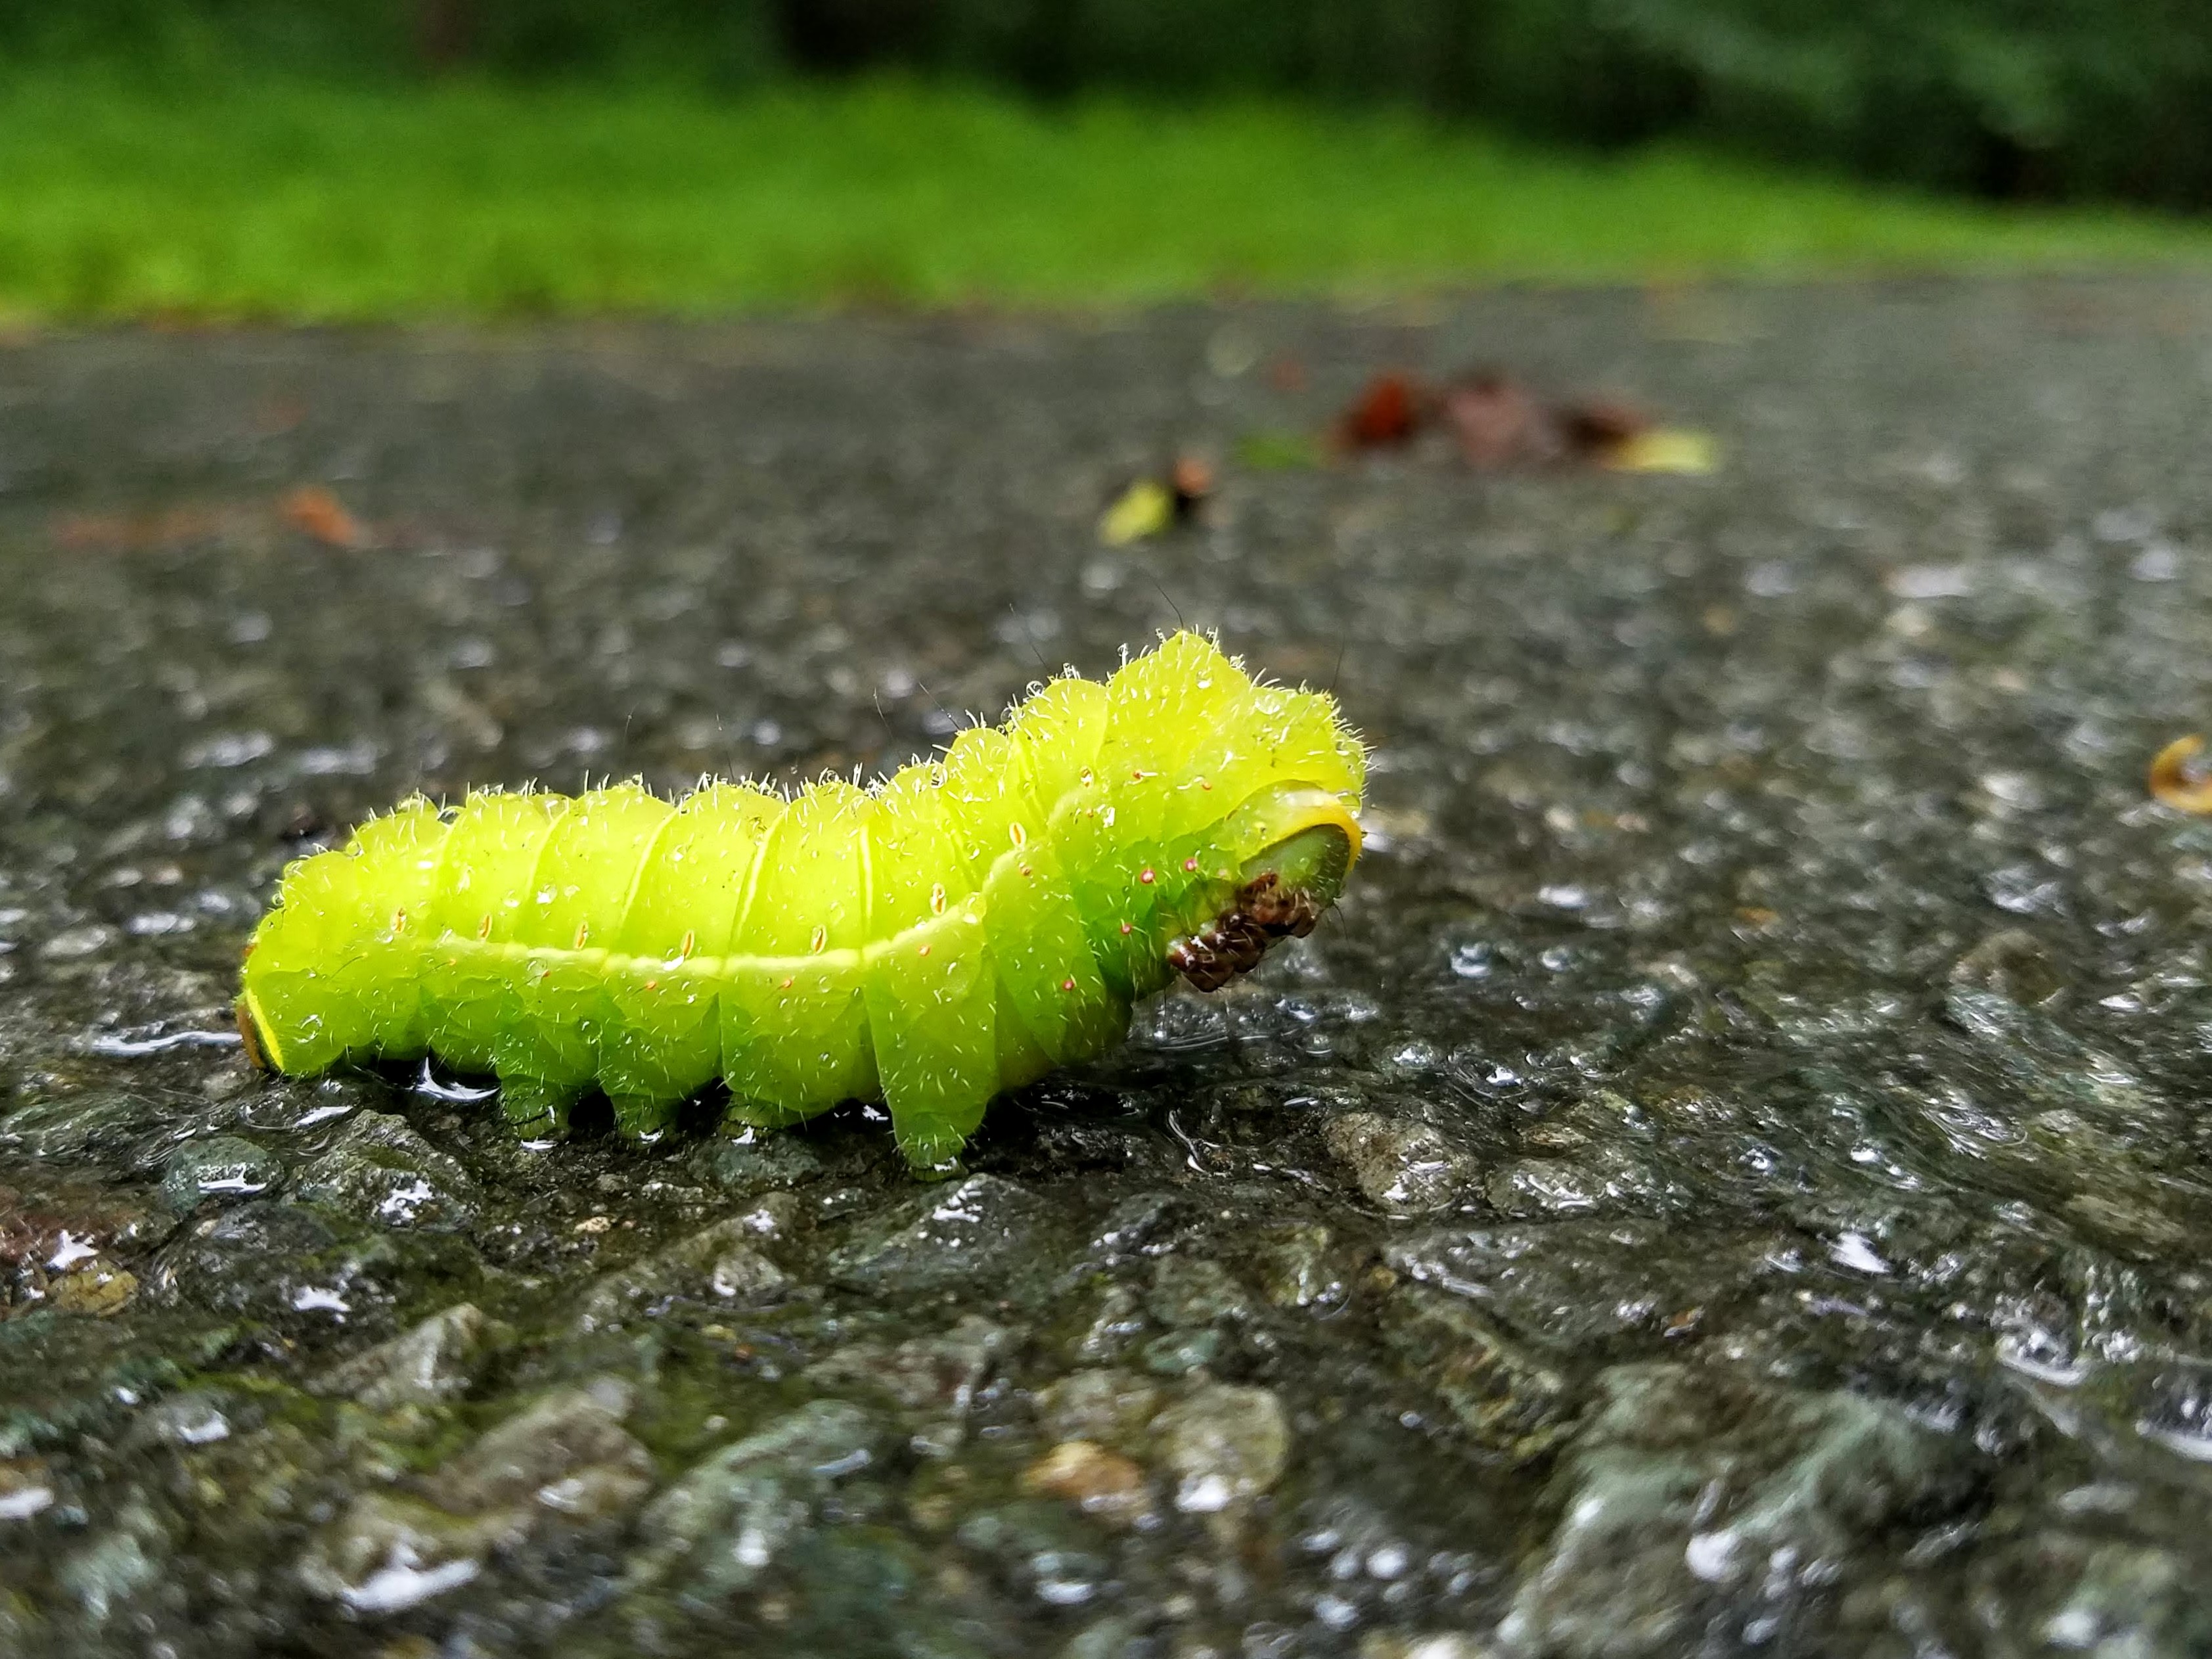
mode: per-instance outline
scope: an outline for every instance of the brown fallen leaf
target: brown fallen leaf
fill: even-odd
[[[1212,465],[1200,456],[1187,455],[1178,457],[1169,472],[1169,484],[1174,501],[1175,516],[1178,522],[1187,522],[1194,518],[1215,489],[1215,476]]]
[[[1643,411],[1622,400],[1595,399],[1551,405],[1543,404],[1509,376],[1490,372],[1462,378],[1445,391],[1443,410],[1468,464],[1480,471],[1571,461],[1625,472],[1708,474],[1716,465],[1715,447],[1708,434],[1691,430],[1656,427]]]
[[[56,519],[52,532],[58,544],[72,551],[125,552],[149,551],[204,539],[222,531],[236,515],[205,506],[182,506],[138,513],[72,514]]]
[[[1649,417],[1635,407],[1617,400],[1601,399],[1561,406],[1554,418],[1565,445],[1578,456],[1596,459],[1601,461],[1641,438],[1652,428]]]
[[[1456,382],[1444,393],[1444,411],[1468,464],[1481,471],[1493,471],[1516,465],[1559,459],[1566,443],[1549,414],[1516,382],[1502,375],[1484,373]]]
[[[1426,416],[1429,398],[1419,384],[1401,373],[1388,372],[1374,376],[1340,417],[1335,433],[1340,444],[1348,449],[1401,445],[1411,440]]]
[[[1127,1525],[1137,1519],[1150,1505],[1142,1468],[1129,1459],[1090,1441],[1073,1440],[1060,1443],[1027,1468],[1021,1476],[1022,1489],[1032,1494],[1048,1494],[1074,1502],[1083,1510],[1110,1524]]]
[[[329,546],[355,550],[368,544],[362,525],[351,515],[331,491],[320,485],[302,485],[285,495],[280,507],[285,522]]]
[[[2149,792],[2159,802],[2183,811],[2198,814],[2212,814],[2212,775],[2190,763],[2204,750],[2204,738],[2192,733],[2173,740],[2159,751],[2151,763],[2148,775]]]

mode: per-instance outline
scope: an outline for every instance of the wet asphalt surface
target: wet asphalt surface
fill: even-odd
[[[1238,307],[1098,322],[963,319],[499,332],[114,334],[0,347],[0,1653],[1152,1659],[1708,1654],[2190,1654],[2212,1647],[2212,1126],[2200,1109],[2212,1050],[2212,827],[2148,799],[2148,756],[2212,718],[2212,284],[2166,280],[1499,295],[1391,313]],[[1163,1000],[1120,1053],[998,1103],[957,1182],[921,1188],[860,1109],[787,1136],[518,1144],[474,1080],[402,1068],[307,1082],[255,1076],[223,1036],[239,951],[284,860],[415,788],[890,768],[1066,661],[1095,674],[1180,616],[1278,676],[1331,684],[1375,746],[1370,852],[1339,913],[1229,993]],[[1320,428],[1371,369],[1504,366],[1543,392],[1623,393],[1723,447],[1711,477],[1471,474],[1445,447],[1289,471],[1239,462],[1240,440]],[[1095,530],[1115,488],[1182,448],[1214,453],[1223,484],[1203,524],[1115,550]]]

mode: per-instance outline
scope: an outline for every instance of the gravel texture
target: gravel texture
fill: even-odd
[[[2148,756],[2212,716],[2212,284],[2172,280],[1493,295],[1393,313],[1237,306],[1103,321],[954,319],[492,333],[131,334],[17,341],[0,363],[0,1654],[990,1659],[1625,1659],[1649,1654],[2181,1656],[2212,1646],[2212,1126],[2197,1109],[2212,1047],[2212,827],[2149,800]],[[783,1135],[517,1143],[477,1080],[406,1067],[302,1082],[254,1075],[226,1035],[238,951],[284,860],[416,787],[890,768],[1066,660],[1094,673],[1181,614],[1278,676],[1331,684],[1375,746],[1370,853],[1339,913],[1219,996],[1168,995],[1114,1056],[1000,1103],[954,1182],[918,1187],[866,1110]],[[1543,392],[1624,394],[1720,443],[1711,477],[1471,472],[1444,447],[1271,471],[1382,365],[1504,366]],[[1120,485],[1185,448],[1214,455],[1223,483],[1200,524],[1111,550],[1095,524]]]

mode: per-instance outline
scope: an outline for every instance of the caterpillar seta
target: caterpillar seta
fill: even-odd
[[[709,782],[676,803],[627,783],[575,796],[486,790],[445,809],[419,796],[362,825],[343,847],[295,860],[247,948],[238,1014],[251,1053],[283,1073],[316,1073],[343,1060],[436,1055],[459,1070],[497,1074],[505,1111],[519,1127],[564,1131],[574,1101],[600,1088],[624,1133],[656,1134],[684,1101],[721,1079],[732,1119],[766,1127],[796,1122],[849,1098],[884,1100],[902,1152],[918,1171],[949,1167],[995,1094],[1104,1052],[1126,1035],[1132,1005],[1182,975],[1203,991],[1217,988],[1334,903],[1359,851],[1364,750],[1327,695],[1255,682],[1206,637],[1182,630],[1097,683],[1070,674],[1035,688],[1001,725],[964,730],[943,754],[866,787],[828,778],[788,798],[752,782]]]

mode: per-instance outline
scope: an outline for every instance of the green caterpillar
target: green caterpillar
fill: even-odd
[[[1126,1034],[1131,1006],[1181,974],[1208,991],[1253,964],[1276,938],[1305,932],[1338,895],[1358,853],[1365,752],[1327,695],[1256,684],[1206,637],[1179,631],[1100,684],[1070,675],[1035,689],[1001,726],[963,731],[940,759],[912,765],[868,789],[828,779],[788,799],[750,783],[712,783],[673,805],[631,783],[568,798],[538,792],[477,792],[453,810],[417,797],[361,827],[345,846],[295,861],[248,948],[238,1012],[250,1051],[276,1070],[312,1074],[347,1058],[438,1056],[460,1070],[496,1073],[510,1119],[559,1131],[589,1087],[604,1090],[625,1133],[657,1133],[684,1100],[722,1079],[733,1118],[765,1127],[793,1123],[849,1098],[884,1100],[901,1148],[917,1170],[949,1166],[996,1093],[1104,1052]]]

